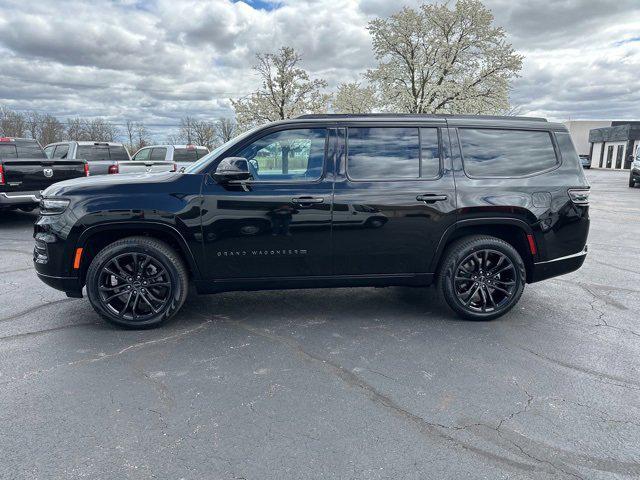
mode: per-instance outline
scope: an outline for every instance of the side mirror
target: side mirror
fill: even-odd
[[[242,157],[230,157],[222,160],[219,164],[216,170],[212,175],[215,180],[220,183],[224,183],[232,181],[237,181],[246,180],[251,178],[251,174],[249,169],[248,160]]]

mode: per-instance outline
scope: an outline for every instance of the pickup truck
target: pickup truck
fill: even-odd
[[[204,146],[190,145],[178,145],[165,144],[161,145],[154,145],[141,148],[133,155],[133,161],[162,161],[175,163],[177,171],[190,165],[209,153],[208,148]]]
[[[50,144],[45,147],[45,152],[48,158],[73,159],[84,159],[89,163],[92,176],[99,175],[125,173],[150,173],[170,171],[175,171],[176,167],[173,162],[149,160],[139,161],[133,161],[123,143],[109,142],[81,141],[65,141]]]
[[[84,160],[48,159],[37,140],[9,137],[0,137],[0,211],[12,210],[18,208],[24,211],[31,211],[39,204],[41,191],[54,183],[65,180],[89,175],[88,165]]]

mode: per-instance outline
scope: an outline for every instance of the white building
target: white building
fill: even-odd
[[[570,120],[564,122],[568,129],[574,144],[579,155],[589,155],[590,153],[591,145],[589,139],[589,134],[592,129],[607,127],[612,125],[612,120]]]
[[[589,134],[589,141],[591,145],[590,158],[591,156],[591,166],[597,168],[622,169],[629,169],[634,158],[638,156],[640,144],[640,122],[624,121],[613,121],[609,127],[597,128],[591,130]]]

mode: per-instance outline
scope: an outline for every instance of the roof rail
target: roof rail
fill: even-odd
[[[341,119],[364,118],[422,118],[427,119],[431,118],[448,119],[476,119],[499,120],[513,120],[528,121],[547,122],[547,118],[537,117],[515,116],[481,115],[464,115],[442,114],[413,114],[403,113],[399,114],[393,113],[370,113],[368,114],[307,114],[296,117],[296,119]]]

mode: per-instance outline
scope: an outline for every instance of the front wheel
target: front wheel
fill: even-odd
[[[87,295],[94,309],[108,322],[127,328],[151,328],[159,325],[174,315],[180,309],[186,298],[188,289],[188,274],[183,262],[177,253],[167,244],[154,238],[142,237],[130,237],[115,242],[99,252],[93,260],[87,272]]]
[[[635,187],[635,183],[636,183],[632,174],[630,174],[629,181],[629,187],[631,188]]]
[[[526,279],[526,272],[523,260],[513,246],[497,237],[483,236],[467,236],[452,244],[446,251],[440,272],[439,285],[441,292],[450,308],[463,318],[471,320],[492,320],[508,312],[519,300],[523,292]]]

